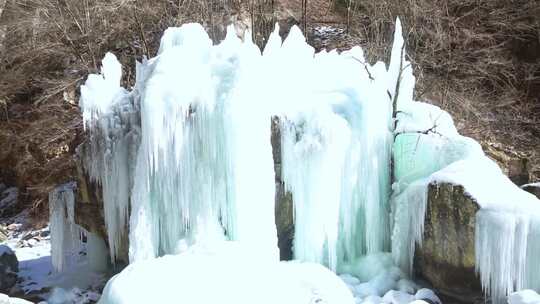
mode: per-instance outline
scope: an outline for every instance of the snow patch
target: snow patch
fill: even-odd
[[[201,248],[197,245],[178,255],[168,255],[158,258],[134,262],[109,281],[99,302],[103,304],[140,303],[166,303],[173,299],[178,302],[195,303],[291,303],[297,304],[322,302],[326,303],[347,304],[354,303],[353,297],[343,282],[329,270],[317,264],[290,262],[273,262],[269,260],[263,260],[253,255],[253,249],[234,242],[225,242]]]

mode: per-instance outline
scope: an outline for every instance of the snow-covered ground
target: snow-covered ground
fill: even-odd
[[[6,245],[13,250],[19,262],[18,283],[12,289],[8,296],[24,298],[34,301],[44,300],[40,303],[58,304],[60,303],[79,304],[95,303],[100,297],[100,292],[106,281],[106,276],[94,273],[88,273],[83,276],[77,274],[84,270],[86,253],[81,250],[79,263],[61,273],[55,273],[52,266],[51,253],[51,246],[49,226],[39,229],[32,228],[28,220],[29,214],[25,211],[11,218],[0,219],[0,226],[7,232],[8,240],[0,244]]]

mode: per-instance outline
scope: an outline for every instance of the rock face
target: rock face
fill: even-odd
[[[503,171],[516,185],[520,186],[528,183],[530,179],[530,175],[529,168],[530,170],[529,160],[526,156],[501,145],[491,144],[493,145],[483,145],[484,150],[487,156],[496,161],[499,165]]]
[[[5,245],[0,245],[0,292],[7,292],[15,285],[17,281],[18,263],[17,257],[11,249]]]
[[[431,183],[428,189],[428,204],[426,209],[424,238],[422,246],[416,249],[415,258],[415,264],[416,274],[429,282],[442,293],[465,302],[473,302],[483,297],[480,282],[475,273],[475,216],[479,208],[478,204],[466,194],[463,187],[446,183]]]
[[[88,231],[96,234],[100,236],[107,241],[107,237],[104,219],[103,208],[102,190],[100,186],[90,181],[87,174],[84,172],[80,158],[76,160],[77,167],[77,189],[75,211],[75,223],[86,229]]]
[[[291,260],[293,257],[292,249],[294,236],[294,227],[293,214],[294,212],[292,194],[286,191],[284,183],[281,177],[281,142],[280,123],[278,118],[274,117],[272,120],[272,131],[271,140],[275,172],[276,193],[275,202],[275,218],[278,237],[278,246],[280,250],[280,260]]]
[[[0,191],[0,215],[4,215],[12,211],[11,209],[17,204],[18,199],[19,195],[19,191],[18,188],[14,187],[10,187],[2,191]]]

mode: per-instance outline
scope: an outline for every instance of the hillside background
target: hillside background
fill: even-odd
[[[370,61],[388,60],[395,20],[399,16],[403,24],[408,51],[417,79],[416,98],[438,105],[452,114],[460,132],[479,141],[490,156],[500,162],[507,171],[520,171],[522,178],[515,182],[538,181],[540,177],[540,17],[540,2],[536,0],[350,0],[169,0],[0,0],[0,183],[20,188],[19,203],[13,210],[4,210],[0,213],[31,209],[38,224],[47,218],[47,194],[54,185],[74,179],[77,174],[73,153],[84,137],[78,104],[79,88],[88,74],[98,72],[100,60],[107,51],[113,51],[124,65],[124,84],[128,87],[134,83],[135,60],[156,55],[161,33],[168,27],[190,22],[200,22],[206,27],[212,40],[218,41],[224,36],[225,26],[233,22],[239,30],[253,28],[255,41],[261,46],[277,21],[284,36],[295,23],[307,34],[309,43],[317,49],[346,49],[357,44],[363,47]]]

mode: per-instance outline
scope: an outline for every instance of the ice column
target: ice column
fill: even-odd
[[[274,46],[268,53],[280,60],[273,63],[279,68],[295,72],[280,76],[280,86],[286,94],[278,95],[274,99],[282,102],[281,114],[282,154],[283,176],[286,187],[293,194],[295,223],[294,255],[298,259],[318,262],[337,270],[339,264],[350,262],[367,253],[379,252],[388,249],[389,243],[388,201],[390,189],[391,105],[387,92],[388,88],[387,71],[382,62],[372,66],[365,61],[362,50],[358,47],[342,54],[321,52],[315,55],[297,28],[293,28],[281,48]]]
[[[277,240],[273,215],[274,192],[274,177],[270,141],[270,115],[264,105],[258,104],[259,84],[252,79],[261,57],[260,52],[247,36],[243,43],[230,26],[226,38],[221,44],[214,46],[201,25],[188,23],[180,28],[167,29],[162,39],[159,55],[140,67],[146,75],[141,96],[141,146],[138,154],[132,205],[130,248],[130,259],[135,260],[171,253],[178,253],[193,242],[208,242],[222,238],[243,241],[264,252],[273,258],[277,258]]]
[[[89,137],[87,141],[82,147],[82,157],[85,168],[93,182],[97,182],[102,186],[105,223],[107,230],[111,261],[115,261],[127,246],[127,232],[128,214],[133,178],[134,165],[139,144],[139,118],[138,107],[136,103],[138,91],[128,92],[120,86],[121,76],[121,65],[113,54],[109,53],[104,58],[100,75],[90,75],[85,83],[81,88],[81,97],[80,106],[82,111],[84,126],[88,131]]]
[[[79,226],[74,223],[74,193],[75,183],[68,183],[58,187],[49,193],[49,209],[51,237],[51,252],[53,268],[56,272],[61,272],[75,260],[82,245],[81,237],[82,231]]]

